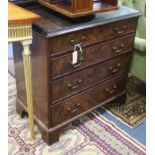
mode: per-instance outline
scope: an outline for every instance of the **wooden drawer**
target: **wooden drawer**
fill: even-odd
[[[76,31],[76,32],[63,35],[56,37],[50,39],[50,44],[51,54],[54,55],[60,53],[64,53],[67,51],[73,50],[75,44],[82,44],[82,46],[84,46],[92,44],[97,42],[106,40],[111,39],[116,37],[120,37],[122,35],[135,32],[137,24],[137,18],[133,19],[130,19],[112,23],[97,27],[89,29],[85,29],[81,31]]]
[[[82,55],[79,55],[79,61],[76,65],[73,65],[70,63],[72,59],[72,53],[65,55],[65,56],[53,59],[52,60],[51,64],[52,68],[52,79],[55,79],[66,74],[68,74],[72,72],[93,64],[100,62],[113,56],[117,55],[133,48],[134,39],[134,35],[130,35],[113,41],[104,43],[88,48],[84,49]],[[81,56],[85,59],[83,60],[80,61],[80,58]]]
[[[104,82],[103,83],[80,94],[70,98],[51,108],[51,112],[52,124],[53,127],[70,119],[73,118],[78,115],[89,110],[91,108],[97,105],[110,98],[120,94],[124,89],[125,91],[125,87],[127,76],[122,74],[123,75],[114,78],[108,81]]]
[[[110,60],[109,61],[103,62],[88,68],[85,70],[80,71],[60,79],[61,80],[56,80],[56,81],[52,83],[52,98],[53,104],[58,101],[65,98],[75,94],[80,91],[89,87],[95,84],[112,77],[113,76],[117,74],[121,73],[125,71],[128,71],[128,68],[130,63],[131,55],[132,57],[131,52],[128,52]]]

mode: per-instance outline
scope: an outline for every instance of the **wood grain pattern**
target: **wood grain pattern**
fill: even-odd
[[[94,45],[88,48],[84,48],[82,54],[79,51],[79,58],[80,59],[81,55],[84,59],[85,60],[81,61],[80,60],[78,62],[79,65],[73,65],[71,64],[72,56],[72,51],[70,52],[69,53],[57,58],[50,58],[52,59],[51,64],[52,79],[54,80],[63,76],[74,72],[84,68],[100,62],[104,60],[108,59],[115,56],[132,49],[133,45],[134,37],[134,35],[130,35],[114,40],[115,41],[110,41]]]
[[[85,29],[81,31],[77,31],[73,33],[69,33],[65,35],[59,35],[58,37],[54,37],[50,39],[51,51],[51,55],[55,56],[55,55],[59,54],[63,54],[68,51],[73,50],[74,46],[74,44],[80,44],[81,42],[83,49],[85,46],[89,46],[92,44],[99,42],[116,38],[120,37],[127,34],[134,33],[136,28],[137,19],[133,20],[134,19],[127,19],[129,20],[125,20],[117,22],[113,22],[113,24],[108,24],[101,26],[89,29]],[[86,37],[83,39],[81,38]]]
[[[76,94],[80,91],[90,87],[95,84],[100,82],[111,78],[116,75],[124,72],[128,72],[129,67],[131,59],[132,53],[133,52],[129,52],[124,54],[123,54],[107,61],[100,63],[86,69],[72,74],[68,76],[63,77],[57,80],[52,83],[52,98],[53,104],[67,97],[69,97]]]
[[[104,82],[99,85],[88,90],[80,94],[63,101],[58,105],[51,108],[52,113],[51,111],[52,125],[53,127],[62,123],[86,111],[94,106],[95,106],[109,98],[114,96],[120,93],[124,90],[125,90],[126,80],[126,75],[127,77],[126,73],[124,76],[122,75],[108,81]]]
[[[32,24],[34,22],[39,20],[40,18],[40,16],[25,9],[14,4],[9,2],[8,5],[8,24],[11,25],[15,25],[28,24]]]
[[[85,1],[81,0],[73,0],[72,3],[72,4],[71,8],[73,13],[78,13],[82,12],[91,11],[93,7],[93,0],[83,0]]]

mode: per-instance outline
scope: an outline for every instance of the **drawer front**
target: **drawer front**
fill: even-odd
[[[52,124],[53,127],[70,119],[75,117],[84,112],[110,98],[120,94],[125,88],[127,76],[122,74],[122,75],[105,82],[99,85],[71,98],[67,100],[65,100],[59,104],[51,108],[51,112]]]
[[[60,100],[75,94],[80,91],[93,85],[96,83],[100,82],[117,74],[121,73],[125,71],[128,71],[128,66],[129,68],[130,60],[132,55],[131,53],[133,52],[127,52],[129,53],[122,54],[122,55],[105,62],[103,62],[88,68],[85,70],[80,71],[55,81],[55,82],[52,83],[52,99],[53,103],[60,101]]]
[[[119,37],[125,34],[132,33],[136,31],[137,22],[137,18],[133,18],[135,19],[130,19],[112,23],[97,27],[83,30],[82,31],[78,31],[71,33],[55,37],[50,39],[50,50],[52,55],[55,55],[59,53],[63,53],[67,51],[73,50],[75,44],[82,44],[82,46],[84,46],[92,44],[97,42],[102,41],[109,39],[116,38],[114,37]]]
[[[80,55],[82,53],[79,53],[79,58],[78,63],[74,65],[71,64],[72,57],[72,53],[71,53],[59,58],[53,59],[51,63],[52,63],[52,79],[58,78],[59,77],[77,70],[83,68],[87,66],[89,66],[98,62],[100,62],[113,56],[117,55],[133,48],[134,38],[133,34],[129,36],[109,42],[101,44],[99,44],[99,45],[84,49],[82,55]],[[85,59],[80,59],[81,57]]]

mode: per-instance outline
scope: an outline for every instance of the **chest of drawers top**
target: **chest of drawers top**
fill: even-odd
[[[27,9],[31,10],[31,11],[36,13],[40,15],[42,18],[41,20],[33,24],[33,28],[37,31],[43,34],[47,37],[52,37],[57,36],[68,33],[85,29],[87,29],[102,25],[117,21],[131,18],[140,16],[141,14],[139,11],[125,7],[126,6],[120,6],[118,10],[103,13],[99,13],[94,17],[90,16],[73,20],[70,19],[56,13],[42,6],[38,5],[34,7],[28,7]]]

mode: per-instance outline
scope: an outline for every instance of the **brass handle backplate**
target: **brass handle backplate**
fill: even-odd
[[[75,106],[72,108],[69,107],[67,110],[71,113],[73,113],[77,111],[81,104],[78,102],[77,102]]]
[[[117,53],[121,52],[124,48],[126,46],[123,44],[121,44],[119,50],[116,46],[112,46],[113,51]]]
[[[119,34],[123,34],[127,28],[127,25],[122,25],[124,26],[118,26],[114,27],[114,31],[116,31],[118,35]]]
[[[67,85],[70,90],[74,90],[78,88],[79,88],[80,84],[81,82],[82,84],[82,79],[78,79],[80,80],[76,80],[72,82],[69,82],[68,85]]]
[[[71,39],[70,42],[73,46],[77,44],[82,45],[85,40],[86,40],[86,36],[82,35],[80,38],[80,43],[74,39]]]
[[[112,73],[115,73],[119,71],[121,65],[120,64],[119,62],[115,67],[110,66],[109,69]]]
[[[109,94],[113,94],[116,90],[117,87],[114,83],[113,88],[111,91],[109,88],[106,88],[105,91]]]

